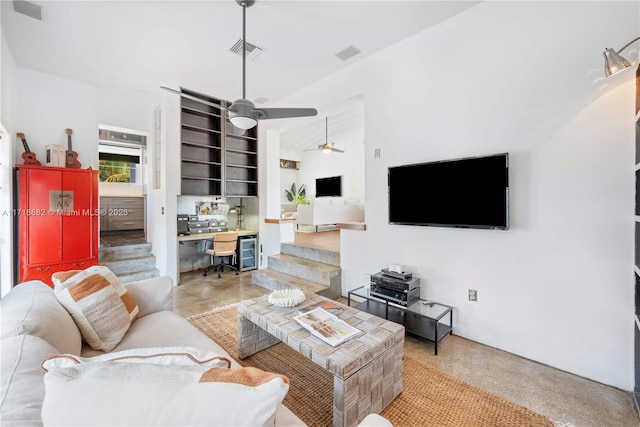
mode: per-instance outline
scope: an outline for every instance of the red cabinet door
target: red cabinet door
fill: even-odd
[[[26,243],[22,259],[24,264],[30,265],[35,264],[62,262],[62,217],[49,206],[55,199],[60,188],[62,180],[62,174],[60,170],[34,169],[25,168],[20,170],[19,184],[20,188],[19,195],[20,199],[24,198],[25,203],[19,203],[19,233],[22,242]]]
[[[62,236],[63,260],[67,261],[97,257],[97,236],[98,218],[95,211],[97,207],[97,179],[93,180],[96,175],[91,171],[70,169],[64,171],[62,175],[62,190],[64,194],[72,195],[73,205],[70,209],[64,211],[62,218]]]

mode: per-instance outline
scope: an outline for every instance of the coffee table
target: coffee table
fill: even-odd
[[[241,360],[281,341],[334,375],[333,405],[333,425],[339,427],[355,426],[370,413],[380,413],[402,390],[402,379],[405,330],[403,326],[331,300],[343,309],[338,317],[356,328],[360,329],[363,333],[335,347],[314,336],[293,319],[299,309],[328,299],[312,293],[305,292],[306,300],[296,307],[286,308],[274,306],[268,302],[268,295],[240,302],[237,308],[238,316],[238,353]]]

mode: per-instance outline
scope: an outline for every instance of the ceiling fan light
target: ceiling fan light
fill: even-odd
[[[327,154],[332,152],[332,149],[329,147],[324,147],[322,150],[323,153]]]
[[[621,71],[631,66],[631,64],[626,59],[610,48],[606,48],[603,54],[605,61],[605,75],[608,77]]]
[[[230,119],[231,123],[236,127],[242,129],[246,129],[244,130],[250,129],[256,126],[257,122],[254,118],[250,117],[240,116],[234,116],[230,117]]]

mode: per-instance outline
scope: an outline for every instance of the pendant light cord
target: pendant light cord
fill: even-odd
[[[247,7],[245,3],[242,4],[243,15],[243,19],[242,48],[243,53],[242,72],[242,99],[246,99],[246,7]]]

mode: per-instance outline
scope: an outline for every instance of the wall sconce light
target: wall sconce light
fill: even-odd
[[[631,63],[626,59],[620,55],[621,52],[633,43],[640,40],[640,37],[637,37],[625,45],[620,50],[616,51],[610,48],[606,48],[603,54],[605,61],[605,72],[606,78],[621,71],[631,66]]]

